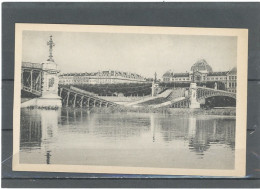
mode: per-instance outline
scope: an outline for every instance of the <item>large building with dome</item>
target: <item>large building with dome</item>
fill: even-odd
[[[207,62],[205,59],[200,59],[194,64],[192,66],[189,72],[188,71],[184,73],[174,73],[174,72],[170,70],[163,74],[163,82],[170,83],[183,83],[200,82],[204,83],[209,82],[221,82],[225,85],[225,89],[230,92],[236,92],[237,80],[237,68],[235,67],[228,71],[218,72],[214,72],[212,68]]]

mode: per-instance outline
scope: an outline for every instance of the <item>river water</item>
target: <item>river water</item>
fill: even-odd
[[[217,116],[176,116],[167,114],[151,113],[91,113],[88,111],[57,110],[21,109],[20,148],[20,163],[35,164],[53,164],[76,165],[126,166],[147,167],[170,168],[219,169],[233,169],[235,156],[234,154],[235,142],[235,118],[231,117]]]

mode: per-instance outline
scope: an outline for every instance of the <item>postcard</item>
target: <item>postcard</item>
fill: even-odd
[[[248,29],[135,26],[74,25],[56,24],[37,24],[17,23],[15,27],[15,72],[13,134],[13,171],[24,171],[128,174],[226,176],[245,177],[246,159],[247,83]]]

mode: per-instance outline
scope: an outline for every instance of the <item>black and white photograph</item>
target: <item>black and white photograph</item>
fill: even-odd
[[[16,24],[15,65],[14,131],[13,171],[71,172],[127,174],[177,175],[226,176],[245,176],[247,83],[247,42],[248,38],[247,29],[194,28],[127,26],[56,25],[52,24]]]

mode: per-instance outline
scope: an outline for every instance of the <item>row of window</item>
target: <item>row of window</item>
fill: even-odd
[[[182,81],[188,80],[187,81],[191,80],[188,78],[176,78],[174,79],[173,77],[173,82],[174,80],[176,81],[180,80],[179,81],[183,80]]]
[[[166,81],[170,81],[170,78],[163,78],[163,81],[168,82]]]
[[[229,88],[237,87],[237,83],[235,82],[230,82],[229,84]]]
[[[97,77],[119,77],[119,78],[121,77],[126,78],[139,79],[143,80],[145,78],[137,76],[123,75],[117,75],[117,74],[114,76],[104,75],[90,76],[86,78],[88,78],[90,79],[94,77],[94,78]],[[65,79],[66,78],[72,79],[70,78],[81,78],[79,79],[84,78],[85,78],[87,77],[85,76],[86,77],[82,76],[62,76],[60,77]]]
[[[185,81],[185,80],[189,81],[191,79],[187,78],[172,78],[172,81]],[[171,81],[171,78],[163,78],[163,81]]]
[[[229,80],[236,80],[237,78],[237,76],[229,76]]]
[[[208,80],[226,80],[226,78],[224,77],[214,77],[216,78],[212,77],[210,78],[205,79]]]
[[[106,79],[92,80],[94,79],[90,80],[89,79],[87,80],[70,80],[66,79],[68,80],[60,80],[59,83],[62,84],[73,84],[88,83],[93,83],[91,84],[96,83],[124,83],[131,82],[135,82],[135,81],[119,80]]]
[[[205,78],[205,76],[203,76],[203,80],[209,80],[207,81],[212,80],[212,81],[219,80],[226,80],[226,77],[211,77]],[[192,80],[192,76],[191,79],[187,78],[172,78],[172,81],[185,81],[185,80],[187,81]],[[236,80],[237,78],[237,76],[229,76],[229,80]],[[163,78],[163,81],[170,81],[171,78]]]
[[[172,81],[188,81],[192,80],[192,78],[172,78]],[[203,80],[220,80],[223,78],[216,78],[218,77],[214,78],[207,78],[203,77]],[[170,81],[170,78],[164,78],[164,81]],[[223,80],[225,80],[224,78]]]

